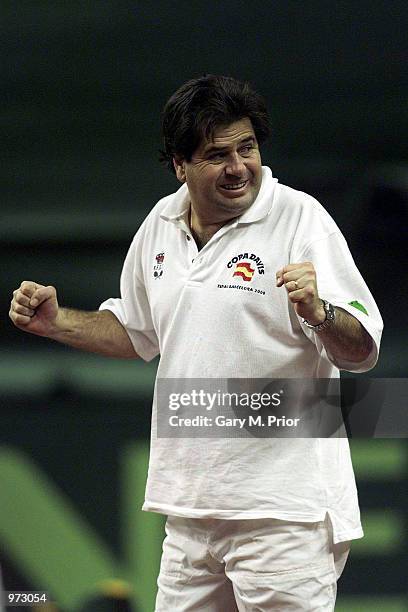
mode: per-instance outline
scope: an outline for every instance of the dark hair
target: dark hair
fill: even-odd
[[[163,109],[162,120],[162,130],[165,149],[161,152],[160,161],[166,164],[169,169],[174,172],[173,157],[180,157],[189,161],[203,138],[211,139],[213,133],[216,128],[225,126],[246,117],[250,119],[259,145],[263,143],[270,134],[269,120],[265,101],[248,83],[239,81],[231,77],[214,75],[206,75],[190,80],[181,86],[170,98]]]

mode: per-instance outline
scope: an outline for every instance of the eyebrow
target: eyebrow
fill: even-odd
[[[215,144],[208,149],[203,150],[205,155],[210,154],[216,152],[220,152],[227,149],[229,147],[217,147]],[[250,136],[238,142],[238,146],[251,143],[255,143],[255,139],[254,136]]]

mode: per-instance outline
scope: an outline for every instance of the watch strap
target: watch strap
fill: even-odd
[[[307,327],[318,333],[328,328],[334,323],[335,319],[335,310],[332,304],[326,300],[322,299],[323,307],[325,311],[326,316],[325,320],[321,323],[317,325],[313,325],[309,323],[306,319],[302,319],[302,323]]]

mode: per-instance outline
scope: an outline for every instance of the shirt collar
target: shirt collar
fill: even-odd
[[[268,214],[272,207],[273,199],[273,193],[278,179],[273,177],[271,169],[266,166],[262,166],[262,182],[260,190],[256,199],[248,210],[235,220],[237,224],[251,223],[263,218]],[[175,222],[186,221],[188,224],[188,216],[190,205],[190,200],[187,185],[184,183],[173,195],[170,200],[164,208],[160,216],[163,220]]]
[[[271,169],[266,166],[262,166],[262,182],[260,190],[256,199],[249,209],[239,217],[236,220],[237,224],[251,223],[259,220],[267,216],[272,208],[275,186],[279,179],[273,177]]]
[[[176,222],[189,217],[188,216],[190,205],[190,201],[188,189],[185,182],[175,193],[170,196],[169,201],[160,215],[163,220],[168,221]]]

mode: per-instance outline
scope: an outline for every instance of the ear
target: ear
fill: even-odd
[[[185,161],[181,158],[179,158],[173,157],[173,164],[176,174],[178,180],[183,183],[186,182],[185,163]]]

